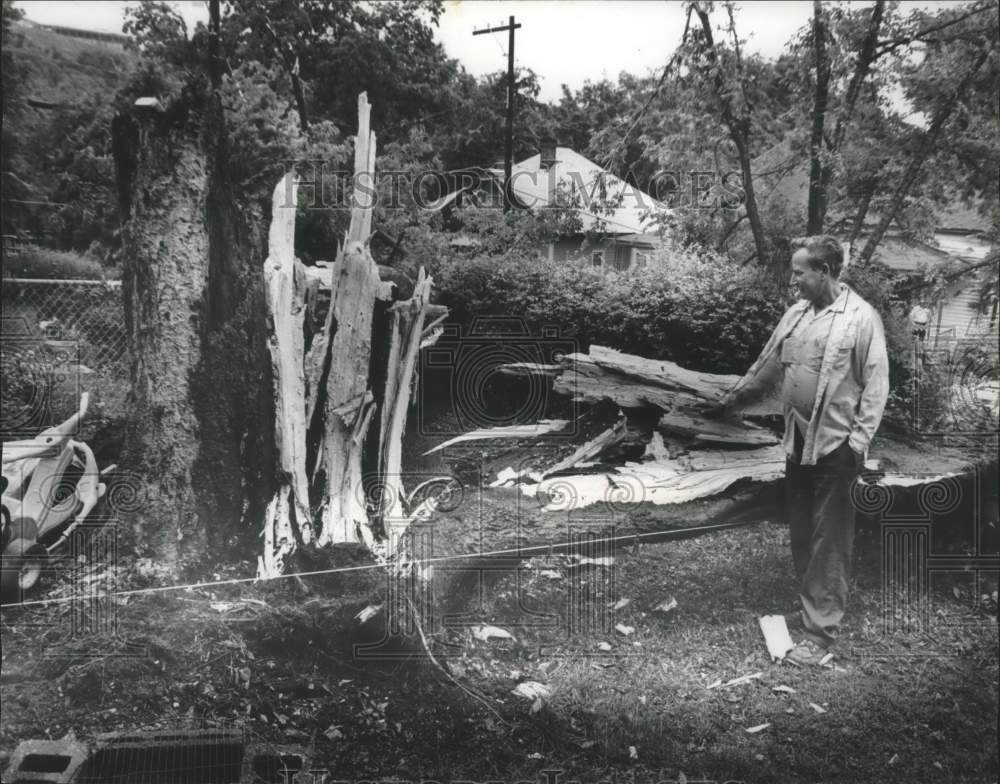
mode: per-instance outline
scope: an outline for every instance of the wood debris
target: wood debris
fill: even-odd
[[[536,424],[505,426],[475,430],[456,436],[424,452],[425,456],[463,442],[475,440],[510,439],[533,438],[563,429],[569,424],[568,420],[557,419],[551,420],[541,418]]]

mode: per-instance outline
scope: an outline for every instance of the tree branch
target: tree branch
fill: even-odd
[[[825,166],[822,160],[825,122],[829,95],[830,65],[826,44],[828,34],[826,14],[822,6],[821,0],[813,0],[813,47],[816,76],[812,114],[810,141],[810,161],[807,215],[807,235],[821,234],[826,211],[826,182],[830,179],[826,174],[830,166]]]
[[[704,52],[710,63],[714,76],[715,91],[721,107],[723,120],[737,149],[742,172],[745,198],[745,209],[750,222],[757,256],[767,265],[771,262],[766,236],[757,203],[752,174],[749,149],[749,117],[736,118],[730,96],[727,90],[719,59],[717,55],[711,24],[707,13],[698,3],[693,3],[691,7],[699,18],[705,41]]]
[[[921,168],[932,150],[937,139],[951,115],[956,105],[988,58],[992,50],[989,46],[985,46],[958,86],[946,102],[937,111],[929,128],[901,178],[893,195],[888,208],[862,250],[859,259],[863,263],[870,259],[892,221],[894,220],[905,198],[920,172]]]
[[[917,41],[925,41],[930,34],[958,24],[975,15],[994,8],[994,4],[990,3],[974,9],[959,17],[925,28],[907,36],[902,36],[878,42],[873,59],[877,59],[901,46],[907,45]]]

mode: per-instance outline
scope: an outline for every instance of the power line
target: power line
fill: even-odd
[[[522,559],[539,555],[551,554],[561,550],[573,550],[585,545],[609,544],[614,547],[645,541],[661,542],[694,538],[706,534],[759,524],[766,521],[767,517],[762,516],[744,520],[678,529],[612,536],[568,542],[432,557],[412,560],[416,564],[430,564],[461,560],[470,560],[504,556]],[[258,582],[280,579],[297,578],[365,571],[387,568],[388,564],[372,563],[361,565],[283,574],[270,578],[251,577],[125,590],[85,597],[75,596],[36,600],[1,606],[8,607],[21,607],[58,604],[85,599],[89,601],[106,598],[170,592]]]

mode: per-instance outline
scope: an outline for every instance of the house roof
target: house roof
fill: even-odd
[[[511,188],[514,195],[524,206],[537,209],[553,205],[561,191],[575,192],[583,206],[579,211],[583,231],[599,230],[607,234],[647,235],[656,228],[648,213],[667,209],[664,205],[649,195],[622,180],[570,148],[556,147],[555,164],[546,169],[541,168],[541,155],[537,154],[512,165]],[[607,211],[599,209],[595,212],[588,208],[605,200],[619,205]],[[502,179],[503,171],[494,169],[493,173]]]
[[[951,256],[947,253],[931,246],[921,241],[894,234],[886,234],[880,243],[874,256],[895,272],[912,273],[924,268],[936,266],[949,260]]]

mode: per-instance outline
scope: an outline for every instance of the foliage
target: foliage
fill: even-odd
[[[454,318],[463,321],[482,315],[518,315],[535,324],[554,324],[583,344],[598,343],[652,358],[669,359],[689,368],[720,373],[742,373],[754,361],[786,304],[755,268],[740,268],[716,254],[689,249],[662,250],[648,267],[629,275],[607,274],[575,262],[551,263],[537,259],[509,260],[501,265],[488,256],[447,265],[438,279],[441,300],[452,308]]]
[[[14,254],[4,255],[4,274],[11,277],[38,279],[58,279],[99,280],[105,277],[104,270],[97,260],[89,256],[71,251],[60,251],[37,246],[29,246]]]

